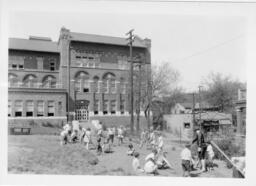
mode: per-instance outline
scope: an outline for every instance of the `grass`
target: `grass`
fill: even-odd
[[[50,135],[33,135],[29,136],[9,136],[8,163],[8,171],[11,173],[21,173],[44,174],[89,174],[93,169],[94,165],[98,163],[98,158],[93,154],[85,149],[85,147],[80,144],[69,144],[65,146],[60,146],[59,141],[59,137]]]

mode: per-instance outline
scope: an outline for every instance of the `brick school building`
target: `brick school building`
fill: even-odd
[[[122,117],[128,122],[130,106],[129,77],[130,63],[128,62],[129,54],[129,48],[126,38],[96,35],[72,32],[65,28],[61,28],[58,41],[53,41],[49,38],[31,36],[27,39],[13,38],[9,38],[9,57],[8,80],[8,113],[9,123],[21,122],[31,120],[42,122],[50,121],[61,122],[66,122],[68,113],[80,121],[87,121],[93,119],[105,120],[110,123],[117,118],[118,123]],[[146,75],[150,76],[151,53],[150,55],[151,41],[148,39],[143,39],[136,37],[133,44],[133,57],[137,60],[143,63],[142,67]],[[139,69],[134,65],[135,71]],[[134,104],[136,105],[136,98]]]

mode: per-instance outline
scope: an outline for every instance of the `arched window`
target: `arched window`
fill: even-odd
[[[85,72],[81,71],[83,72],[78,72],[75,77],[75,87],[77,91],[84,92],[89,92],[90,85],[89,82],[89,74],[86,72]]]
[[[37,77],[35,75],[29,74],[30,75],[26,75],[23,80],[24,86],[30,88],[36,87],[37,83]]]
[[[98,81],[99,83],[99,77],[97,76],[96,75],[93,79],[93,86],[94,92],[99,92],[99,86]]]
[[[103,76],[103,92],[107,93],[107,92],[111,91],[109,92],[114,93],[116,91],[115,80],[116,78],[114,74],[109,72],[107,73]]]
[[[125,94],[125,80],[122,76],[122,78],[120,78],[120,93]]]
[[[43,78],[42,85],[44,88],[56,88],[56,78],[53,76],[50,75],[46,76]]]
[[[8,86],[10,87],[14,87],[18,86],[18,78],[16,74],[9,74],[8,77]]]

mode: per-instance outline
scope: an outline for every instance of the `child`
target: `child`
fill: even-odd
[[[156,136],[155,131],[152,131],[150,135],[150,144],[152,149],[154,149],[156,146]]]
[[[127,155],[129,156],[133,156],[135,151],[135,149],[134,149],[132,144],[130,143],[128,146],[129,150],[128,148]]]
[[[183,172],[183,177],[187,177],[190,176],[191,166],[192,162],[193,163],[190,147],[191,145],[187,143],[181,153],[182,166]]]
[[[85,146],[86,144],[86,149],[89,150],[89,144],[91,141],[91,129],[89,128],[87,128],[85,132],[85,134],[83,139]]]
[[[162,137],[161,133],[159,133],[158,142],[158,150],[157,148],[158,152],[159,153],[163,151],[164,144],[163,139],[163,135]]]
[[[60,141],[61,146],[64,145],[66,145],[68,141],[68,131],[67,130],[63,130],[60,135],[61,137],[61,143]]]
[[[158,150],[154,149],[153,148],[152,153],[151,153],[145,158],[146,164],[145,162],[144,168],[145,172],[149,174],[155,174],[153,175],[157,174],[157,166],[156,162],[157,156],[157,151]]]
[[[107,142],[111,141],[112,146],[114,142],[114,128],[109,128],[108,131],[109,141]]]
[[[72,134],[71,135],[71,142],[75,143],[78,139],[78,131],[77,130],[73,130]]]
[[[214,156],[215,155],[211,144],[209,140],[207,143],[207,151],[206,149],[208,160],[208,166],[207,166],[209,169],[209,171],[214,170],[213,164],[213,160]]]
[[[161,156],[160,155],[157,161],[157,162],[158,169],[165,169],[169,168],[173,169],[173,165],[172,167],[171,165],[167,159],[166,160],[167,156],[167,152],[163,152]]]
[[[97,142],[97,155],[101,155],[103,148],[102,150],[101,141],[101,137],[98,137]]]
[[[134,156],[132,164],[133,168],[133,170],[137,173],[142,173],[145,171],[141,168],[139,160],[139,153],[138,152],[134,152]]]
[[[61,137],[61,145],[68,144],[66,143],[70,140],[68,138],[71,133],[71,127],[68,123],[63,126],[63,130],[60,135]]]
[[[140,138],[140,147],[141,149],[146,142],[146,133],[144,129],[141,133]]]
[[[120,145],[124,142],[123,141],[124,136],[122,127],[120,127],[117,129],[117,133],[118,137],[117,135],[118,139],[118,145]]]

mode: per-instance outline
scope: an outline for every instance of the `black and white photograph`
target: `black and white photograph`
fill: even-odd
[[[3,37],[7,43],[5,64],[2,69],[8,77],[3,84],[7,94],[4,100],[2,115],[6,117],[1,123],[7,127],[4,131],[6,137],[7,175],[45,175],[90,176],[97,180],[99,175],[114,179],[116,176],[154,178],[169,177],[194,180],[200,178],[229,178],[233,180],[245,180],[247,176],[247,160],[248,124],[248,65],[252,30],[256,24],[256,4],[252,3],[189,2],[116,1],[112,2],[102,1],[38,1],[38,5],[31,1],[11,1],[4,2],[5,10],[6,33]]]

